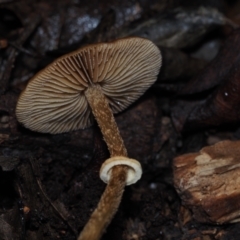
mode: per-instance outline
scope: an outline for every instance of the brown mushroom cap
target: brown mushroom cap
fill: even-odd
[[[161,55],[159,50],[151,41],[141,38],[134,37],[130,38],[122,39],[109,43],[102,43],[89,45],[59,58],[45,68],[33,77],[26,88],[21,95],[17,104],[16,113],[18,120],[26,127],[38,132],[59,133],[84,128],[90,126],[93,120],[90,107],[84,94],[85,90],[90,86],[95,84],[99,84],[111,107],[114,113],[118,113],[126,108],[144,93],[156,80],[161,64]]]

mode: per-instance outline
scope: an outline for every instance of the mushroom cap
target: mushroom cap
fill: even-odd
[[[91,110],[84,93],[87,88],[95,84],[100,85],[103,93],[107,99],[114,113],[118,113],[126,108],[143,94],[155,81],[161,66],[161,54],[159,49],[150,41],[146,39],[135,37],[120,39],[110,43],[100,43],[86,46],[59,58],[38,73],[31,79],[26,88],[22,93],[19,98],[16,109],[16,115],[19,121],[26,127],[34,131],[49,133],[58,133],[85,128],[91,125],[93,121]]]

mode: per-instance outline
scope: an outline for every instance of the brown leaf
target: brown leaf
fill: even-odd
[[[2,156],[0,156],[0,165],[3,171],[9,171],[13,170],[18,163],[19,163],[19,159],[18,158],[14,158]]]
[[[189,10],[189,9],[178,8],[169,11],[165,11],[157,16],[152,18],[147,21],[137,22],[133,23],[135,26],[128,27],[122,30],[117,37],[136,36],[147,38],[155,43],[160,46],[178,48],[188,48],[194,46],[202,40],[205,35],[218,27],[225,25],[227,23],[226,19],[222,13],[215,9],[211,8],[200,7],[193,9]]]
[[[236,29],[225,41],[224,44],[219,52],[212,62],[206,67],[202,71],[199,75],[194,78],[187,84],[183,88],[180,92],[182,95],[198,93],[208,90],[218,85],[223,81],[224,81],[235,63],[240,61],[240,57],[239,53],[240,49],[240,29]]]
[[[14,208],[10,210],[5,210],[3,214],[0,215],[0,239],[6,240],[19,239],[20,239],[21,230],[20,221],[16,221],[19,219],[19,209],[17,209],[14,205]]]
[[[240,71],[238,67],[239,63],[235,62],[232,67],[228,73],[225,77],[225,81],[219,86],[209,99],[195,107],[191,112],[188,117],[186,123],[184,124],[184,128],[192,129],[194,127],[199,126],[203,127],[208,126],[218,126],[224,124],[232,124],[237,123],[240,119],[240,111],[239,106],[240,102],[240,98],[239,94],[240,90]]]
[[[199,75],[198,80],[187,87],[188,93],[194,93],[214,87],[217,83],[219,86],[203,100],[194,103],[193,101],[185,101],[184,105],[185,111],[181,111],[181,105],[174,106],[172,115],[176,128],[180,131],[188,131],[200,127],[217,126],[225,124],[236,124],[240,119],[240,112],[239,108],[240,100],[239,94],[240,90],[240,73],[239,66],[240,56],[238,53],[240,46],[239,42],[240,38],[240,30],[237,30],[229,39],[226,43],[225,46],[216,60],[211,64]]]

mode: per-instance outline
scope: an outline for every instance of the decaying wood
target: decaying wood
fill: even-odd
[[[226,223],[240,222],[240,212],[239,208],[240,192],[239,183],[240,185],[240,141],[232,141],[226,140],[204,148],[197,153],[193,153],[185,154],[174,159],[174,181],[175,187],[181,198],[184,205],[192,209],[195,219],[201,222],[208,222],[221,224]]]

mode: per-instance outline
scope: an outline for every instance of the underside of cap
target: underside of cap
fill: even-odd
[[[111,107],[114,113],[118,113],[126,108],[144,93],[156,80],[161,64],[161,55],[159,50],[151,41],[141,38],[133,37],[131,38],[122,39],[109,43],[102,43],[89,45],[76,51],[66,55],[56,60],[33,77],[26,88],[21,95],[17,104],[16,113],[18,120],[26,127],[32,130],[41,132],[56,133],[66,132],[90,126],[93,120],[91,110],[84,94],[85,90],[95,84],[99,84]]]

